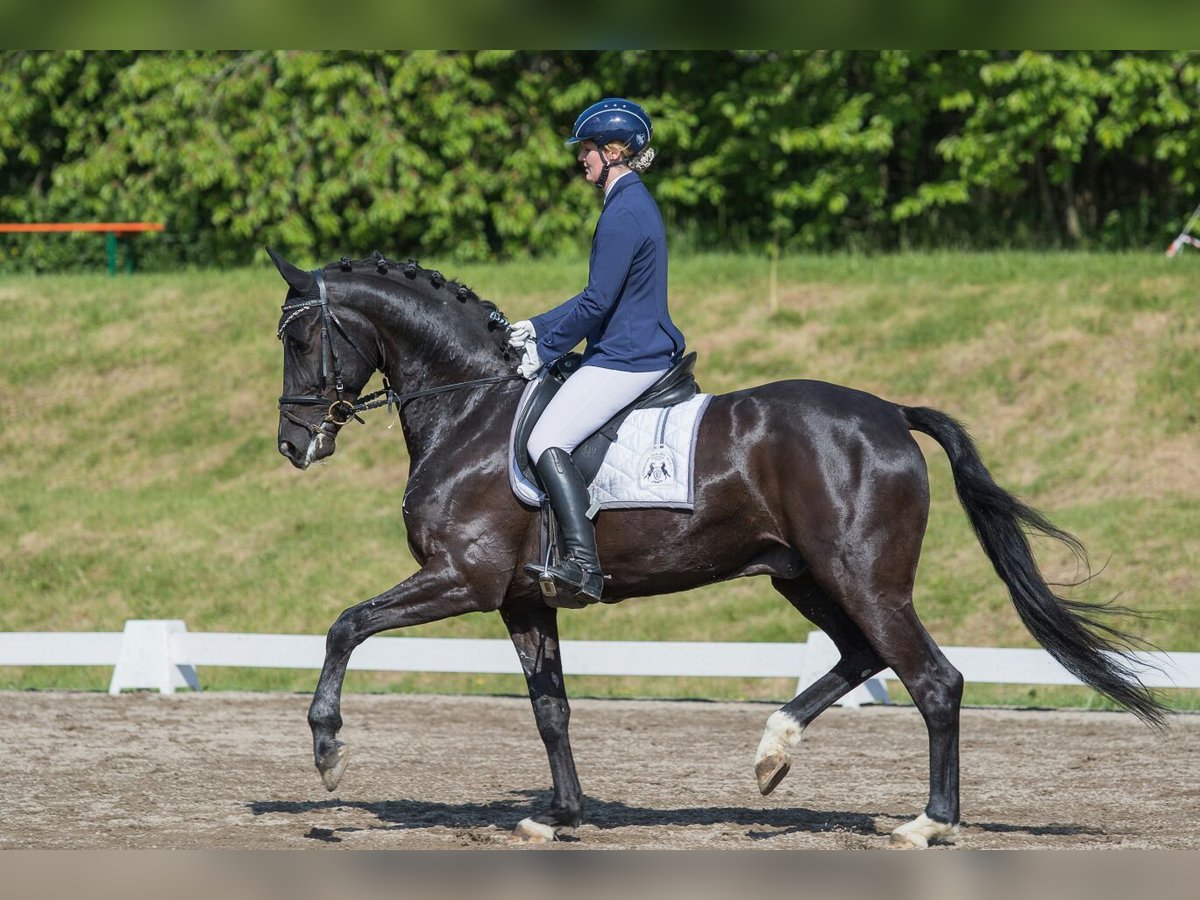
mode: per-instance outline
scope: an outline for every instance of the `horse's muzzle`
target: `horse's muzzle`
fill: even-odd
[[[278,450],[292,465],[301,470],[307,469],[312,463],[328,457],[334,453],[335,445],[334,436],[324,431],[320,431],[307,441],[294,443],[286,439],[281,439],[278,445]]]
[[[306,448],[299,448],[286,440],[278,442],[278,451],[296,467],[303,470],[307,468],[306,455]]]

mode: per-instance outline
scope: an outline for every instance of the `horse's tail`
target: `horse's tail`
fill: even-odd
[[[1039,533],[1062,542],[1086,564],[1086,552],[1077,538],[1053,525],[1047,519],[996,484],[964,427],[952,418],[934,409],[900,407],[910,429],[932,436],[948,454],[959,499],[980,542],[1009,593],[1020,618],[1032,635],[1055,659],[1080,680],[1127,709],[1151,726],[1162,727],[1168,709],[1142,682],[1136,671],[1141,667],[1130,650],[1141,641],[1098,620],[1100,614],[1131,611],[1108,605],[1062,599],[1054,594],[1039,571],[1025,531]]]

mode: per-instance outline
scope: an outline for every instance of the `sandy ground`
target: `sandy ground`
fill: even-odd
[[[311,763],[306,696],[289,694],[108,695],[33,692],[0,694],[8,725],[0,739],[6,777],[0,792],[0,848],[337,848],[438,849],[510,847],[511,826],[549,799],[549,769],[525,698],[351,695],[345,699],[343,738],[354,758],[336,793],[325,792]],[[884,849],[891,829],[921,811],[926,798],[928,764],[924,726],[913,708],[832,709],[811,726],[789,776],[769,798],[758,795],[752,763],[769,704],[580,700],[573,702],[572,739],[588,805],[587,823],[552,846],[512,848],[514,852],[559,852],[579,848]],[[968,848],[1200,848],[1200,715],[1178,715],[1166,735],[1155,735],[1127,714],[981,710],[964,710],[962,725],[962,830],[957,846]]]

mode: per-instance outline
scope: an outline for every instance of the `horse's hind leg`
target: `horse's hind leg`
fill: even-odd
[[[891,842],[894,846],[926,847],[931,841],[949,839],[959,830],[959,719],[964,682],[960,673],[949,662],[920,622],[910,603],[883,628],[894,649],[884,658],[905,686],[925,721],[929,740],[930,781],[928,802],[923,814],[892,831]]]
[[[934,841],[949,839],[957,832],[959,820],[959,716],[963,685],[962,676],[949,662],[925,629],[912,606],[910,582],[894,591],[880,589],[885,577],[852,581],[854,586],[844,592],[843,608],[884,663],[892,669],[905,686],[925,721],[929,738],[930,782],[929,800],[923,814],[893,831],[891,841],[894,846],[925,847]]]
[[[883,664],[861,631],[808,575],[793,580],[773,579],[772,583],[794,607],[826,633],[838,647],[841,657],[831,670],[769,717],[756,755],[755,770],[759,788],[763,795],[769,794],[789,772],[791,763],[791,752],[798,748],[803,730],[818,716],[844,695],[884,668]]]
[[[538,730],[546,749],[554,787],[550,808],[520,821],[513,832],[516,839],[536,843],[555,839],[560,829],[576,827],[583,821],[584,800],[574,763],[568,733],[570,710],[563,679],[556,610],[545,605],[517,612],[502,609],[501,613],[518,654],[526,680]]]

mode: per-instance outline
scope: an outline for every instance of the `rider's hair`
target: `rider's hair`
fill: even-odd
[[[627,166],[636,172],[640,173],[644,172],[649,168],[655,157],[655,152],[650,146],[646,146],[635,156],[630,157],[630,149],[625,142],[614,140],[603,146],[605,151],[615,150],[620,153],[621,158],[619,163]]]

